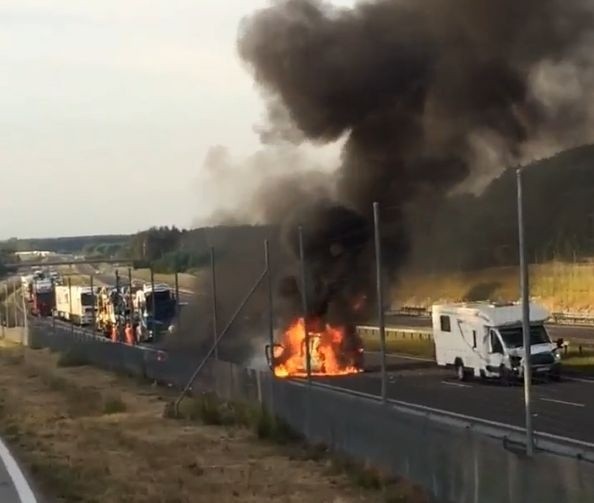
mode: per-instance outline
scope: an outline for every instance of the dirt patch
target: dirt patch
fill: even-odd
[[[74,502],[178,503],[221,502],[262,502],[266,501],[343,503],[363,501],[424,501],[412,493],[388,498],[382,491],[365,489],[344,473],[333,473],[327,459],[289,457],[282,447],[258,440],[252,431],[239,427],[208,426],[194,422],[163,418],[164,406],[172,397],[169,391],[89,367],[56,367],[57,356],[46,351],[0,346],[0,431],[28,467],[49,501]]]

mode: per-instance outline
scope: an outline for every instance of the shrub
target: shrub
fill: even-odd
[[[61,353],[57,361],[56,365],[59,367],[75,367],[87,365],[89,362],[87,358],[81,353],[73,349],[70,349],[65,352]]]
[[[103,407],[103,414],[113,414],[125,412],[127,409],[126,403],[118,396],[110,396],[105,399]]]
[[[282,419],[272,415],[263,407],[262,407],[259,412],[256,423],[256,434],[261,439],[267,439],[279,444],[283,445],[301,440],[301,436],[294,430]]]

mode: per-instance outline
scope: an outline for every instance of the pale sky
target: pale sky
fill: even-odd
[[[189,225],[205,212],[198,181],[203,161],[210,147],[223,144],[237,157],[248,156],[260,147],[252,126],[263,118],[264,107],[254,83],[236,55],[237,26],[241,18],[269,2],[265,0],[0,0],[0,238],[133,232],[153,225]],[[354,0],[334,0],[335,4],[350,5]]]

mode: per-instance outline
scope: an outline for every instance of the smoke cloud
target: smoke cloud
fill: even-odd
[[[584,0],[568,2],[561,0],[454,0],[403,0],[363,2],[352,9],[339,9],[319,0],[283,0],[257,12],[242,24],[238,51],[251,68],[268,101],[270,129],[279,133],[296,128],[307,138],[323,142],[347,135],[339,181],[338,199],[365,213],[372,200],[392,206],[404,203],[426,188],[448,191],[478,171],[501,170],[501,161],[522,160],[522,150],[534,140],[565,136],[568,125],[576,138],[591,124],[589,111],[583,100],[591,85],[591,58],[585,49],[592,36],[592,3]],[[558,85],[568,77],[569,89]]]
[[[250,156],[242,158],[233,157],[227,148],[220,146],[212,147],[207,154],[197,183],[201,193],[201,206],[217,208],[215,213],[199,220],[198,225],[209,224],[280,224],[286,217],[289,212],[305,201],[332,199],[335,195],[335,183],[333,177],[339,163],[338,157],[339,151],[338,144],[333,144],[323,149],[316,148],[305,143],[297,146],[283,142],[277,144],[270,144]]]
[[[252,71],[267,103],[269,124],[262,134],[264,142],[271,138],[298,142],[300,137],[323,144],[345,136],[341,165],[336,174],[335,201],[369,219],[371,202],[379,201],[391,224],[387,255],[396,267],[406,254],[408,235],[404,218],[406,208],[427,195],[444,196],[455,190],[478,190],[507,165],[591,138],[592,57],[587,48],[593,37],[593,3],[586,0],[453,0],[381,0],[360,2],[353,8],[338,8],[320,0],[280,0],[246,18],[241,25],[238,46],[240,55]],[[284,186],[260,194],[263,204],[275,208],[280,194],[291,193]]]
[[[272,169],[250,193],[254,200],[240,208],[243,221],[249,213],[257,221],[283,224],[288,247],[296,254],[296,224],[304,225],[306,250],[311,266],[312,314],[328,315],[359,295],[368,296],[368,281],[348,278],[370,277],[362,264],[370,258],[371,203],[377,200],[382,208],[386,262],[392,273],[398,270],[409,250],[410,231],[405,220],[408,209],[423,200],[438,205],[440,199],[458,191],[478,191],[505,167],[591,139],[593,119],[593,62],[588,47],[594,39],[593,4],[588,0],[388,0],[362,1],[352,8],[340,8],[319,0],[278,0],[242,21],[238,42],[239,52],[259,85],[268,108],[267,124],[259,130],[263,144],[311,142],[322,145],[343,139],[341,162],[334,174],[316,178],[317,168],[285,170],[278,177]],[[298,299],[297,274],[289,274],[281,284],[287,297]]]

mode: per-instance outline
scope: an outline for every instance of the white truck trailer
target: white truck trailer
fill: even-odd
[[[442,305],[434,305],[432,309],[432,320],[436,359],[438,366],[450,366],[455,368],[458,379],[463,380],[471,376],[489,378],[501,378],[507,380],[523,377],[524,353],[522,323],[522,307],[520,303],[498,304],[487,302]],[[531,354],[530,358],[533,375],[546,375],[553,379],[559,379],[561,366],[559,349],[563,346],[563,340],[559,339],[556,344],[552,343],[544,324],[550,315],[543,307],[530,303],[530,330]]]
[[[80,286],[56,286],[55,291],[56,300],[55,315],[59,318],[82,326],[92,324],[93,320],[93,312],[96,303],[90,287]]]

